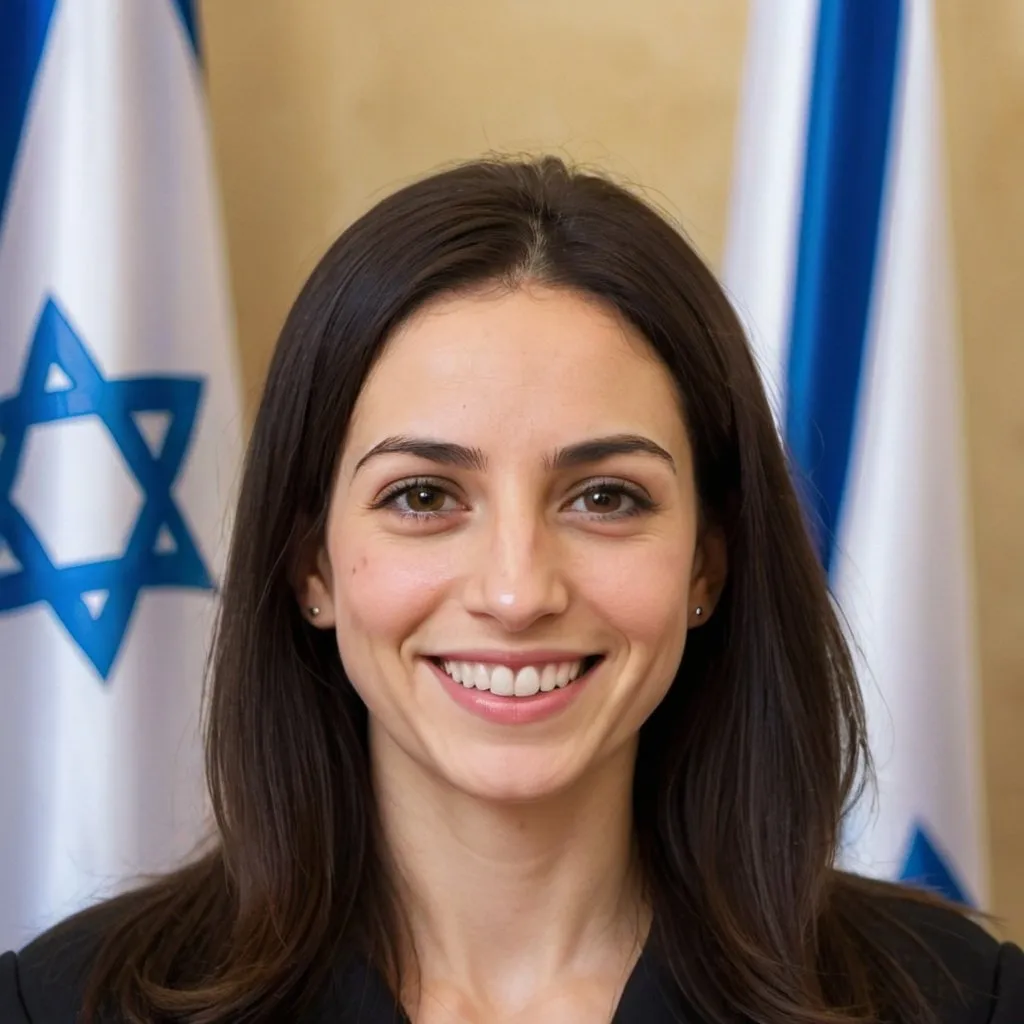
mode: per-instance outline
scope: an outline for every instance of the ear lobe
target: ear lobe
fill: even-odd
[[[713,613],[725,584],[728,572],[728,551],[724,533],[718,526],[706,528],[701,535],[695,554],[689,596],[688,627],[693,628],[707,622]]]
[[[335,614],[333,600],[332,572],[326,549],[319,544],[314,553],[301,559],[296,568],[292,585],[303,616],[313,625],[319,628],[332,628],[335,624]]]

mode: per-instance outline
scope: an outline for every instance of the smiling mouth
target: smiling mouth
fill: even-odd
[[[567,687],[592,671],[604,658],[600,655],[593,655],[582,659],[513,669],[506,665],[435,658],[429,659],[443,672],[466,689],[489,691],[495,696],[512,697],[526,697]]]

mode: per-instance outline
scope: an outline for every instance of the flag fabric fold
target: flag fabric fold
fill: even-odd
[[[194,15],[190,0],[113,4],[100,0],[13,0],[0,6],[0,701],[0,821],[0,948],[17,945],[59,918],[141,874],[170,867],[200,842],[207,824],[199,730],[200,696],[239,456],[242,428],[229,301]]]
[[[751,13],[724,279],[754,344],[837,603],[849,624],[865,698],[879,783],[873,799],[862,800],[847,823],[843,861],[851,870],[930,885],[959,900],[985,904],[986,879],[963,426],[933,14],[929,0],[753,0]]]

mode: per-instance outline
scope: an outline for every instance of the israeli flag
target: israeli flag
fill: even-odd
[[[201,839],[206,818],[198,726],[203,670],[227,525],[225,514],[237,474],[241,429],[230,312],[192,5],[186,0],[6,0],[0,4],[0,803],[0,949],[11,947],[127,878],[172,865]]]
[[[750,332],[819,538],[821,555],[857,650],[879,780],[876,798],[863,801],[848,824],[844,861],[854,871],[926,884],[956,899],[985,904],[986,880],[975,663],[959,361],[947,215],[934,20],[930,0],[755,0],[751,5],[744,91],[724,277]]]

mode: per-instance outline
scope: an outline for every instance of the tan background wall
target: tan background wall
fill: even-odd
[[[451,160],[493,150],[552,150],[611,169],[642,185],[683,224],[700,250],[716,264],[722,249],[746,19],[746,0],[492,0],[486,4],[459,0],[203,0],[201,6],[216,155],[220,170],[243,367],[250,408],[254,404],[273,341],[292,298],[324,248],[343,226],[393,187]],[[1008,919],[1008,933],[1024,939],[1024,779],[1024,608],[1024,245],[1024,7],[1018,0],[937,0],[948,116],[953,213],[959,270],[975,527],[994,910]]]

